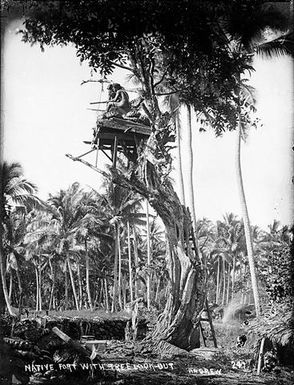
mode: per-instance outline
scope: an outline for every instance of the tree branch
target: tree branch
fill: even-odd
[[[111,64],[118,67],[132,72],[133,74],[134,72],[134,70],[130,67],[128,67],[118,63],[110,61]]]
[[[111,81],[104,79],[99,79],[95,80],[89,79],[91,80],[83,80],[80,85],[81,85],[91,82],[97,82],[102,84],[105,83],[111,83]]]

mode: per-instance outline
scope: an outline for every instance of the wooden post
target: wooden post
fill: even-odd
[[[95,163],[95,167],[97,167],[98,163],[99,146],[100,142],[100,138],[97,139],[96,155]]]
[[[113,153],[112,159],[113,161],[113,167],[116,168],[117,154],[117,136],[114,137]]]
[[[261,370],[263,354],[265,341],[265,337],[263,337],[261,341],[261,343],[259,353],[258,360],[257,375],[259,375]]]

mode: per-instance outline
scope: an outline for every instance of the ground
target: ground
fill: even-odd
[[[48,343],[53,339],[50,333],[50,323],[44,326],[48,334],[38,340],[35,333],[35,347],[30,349],[20,347],[16,348],[7,338],[10,345],[5,342],[2,346],[2,363],[0,383],[4,385],[15,384],[87,384],[101,385],[105,384],[168,385],[193,385],[215,384],[250,385],[260,384],[291,385],[294,380],[294,368],[287,368],[277,367],[269,373],[262,372],[258,377],[256,373],[256,350],[254,346],[255,342],[253,337],[249,337],[244,347],[236,347],[237,335],[246,334],[246,326],[237,321],[224,324],[217,319],[214,323],[218,345],[218,349],[214,348],[208,328],[206,327],[207,346],[188,352],[181,349],[176,349],[163,342],[155,346],[149,338],[137,342],[111,339],[104,345],[97,345],[96,349],[82,355],[56,337],[52,346]],[[86,311],[80,312],[69,311],[61,313],[50,313],[51,318],[65,319],[68,325],[69,320],[76,320],[81,316],[85,319],[95,318],[100,327],[109,323],[126,321],[130,317],[126,311],[116,314],[107,313],[100,311],[92,313]],[[22,341],[33,341],[32,334],[20,334]],[[40,330],[42,330],[42,322],[43,316],[38,315]],[[35,322],[36,314],[30,314],[31,322]],[[53,366],[48,369],[45,365],[51,362]],[[30,364],[35,366],[27,366],[24,374],[25,365]],[[34,355],[30,357],[29,353]]]

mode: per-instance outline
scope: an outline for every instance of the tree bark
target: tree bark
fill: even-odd
[[[239,115],[238,127],[237,134],[237,149],[236,154],[238,189],[239,187],[240,198],[245,235],[247,251],[250,272],[254,301],[255,306],[256,316],[259,316],[261,311],[260,306],[259,294],[258,287],[257,278],[255,268],[254,255],[253,246],[253,242],[248,211],[245,193],[242,173],[241,160],[241,149],[242,127],[241,116]]]
[[[146,198],[161,218],[165,227],[168,242],[167,255],[169,274],[169,294],[164,312],[161,315],[153,334],[153,340],[164,340],[184,349],[192,349],[200,346],[199,322],[200,314],[203,308],[205,296],[204,277],[199,258],[192,252],[186,253],[191,227],[191,219],[189,213],[181,204],[168,178],[164,178],[159,169],[158,160],[146,154],[145,159],[148,157],[151,161],[142,162],[136,172],[131,175],[124,174],[112,169],[114,182],[136,191]],[[146,148],[155,148],[151,142]],[[153,141],[157,139],[155,135],[148,140]]]

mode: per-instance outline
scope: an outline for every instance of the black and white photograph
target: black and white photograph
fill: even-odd
[[[1,0],[1,175],[0,212],[1,226],[0,255],[0,385],[220,385],[290,385],[294,383],[294,245],[294,160],[293,1],[226,0]]]

